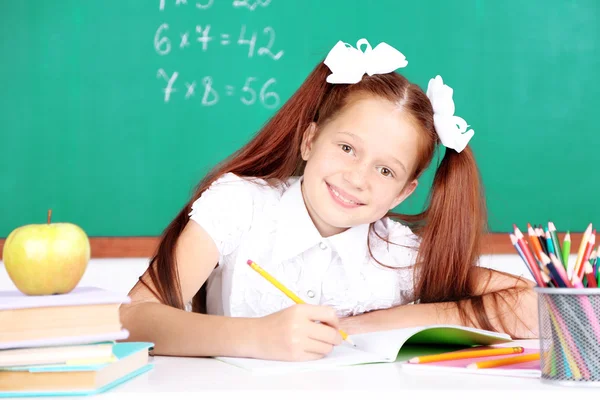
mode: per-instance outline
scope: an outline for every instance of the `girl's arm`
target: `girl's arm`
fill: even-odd
[[[533,290],[535,283],[509,274],[491,270],[486,268],[477,267],[473,272],[476,282],[480,282],[477,286],[475,296],[483,302],[487,315],[491,323],[496,330],[510,334],[514,338],[538,338],[537,294]],[[374,331],[437,324],[443,324],[464,325],[456,304],[451,301],[441,303],[410,304],[350,317],[341,320],[340,327],[350,334],[354,334]],[[470,300],[464,301],[469,326],[481,328],[470,304]]]
[[[229,354],[233,356],[249,356],[254,350],[249,346],[233,346],[242,340],[238,332],[245,332],[252,337],[254,327],[249,319],[235,319],[213,316],[194,314],[165,305],[143,284],[138,281],[129,294],[132,303],[121,306],[121,319],[124,326],[130,333],[128,340],[137,341],[149,341],[155,343],[154,353],[160,355],[204,355],[209,356]],[[217,248],[208,235],[198,224],[190,221],[184,229],[177,242],[176,256],[182,296],[185,305],[190,300],[205,281],[217,263],[219,256]],[[156,290],[147,271],[142,278],[155,292]]]
[[[130,292],[131,303],[122,305],[120,309],[121,323],[130,332],[129,341],[146,341],[154,343],[154,354],[178,356],[231,356],[288,360],[302,360],[319,358],[331,351],[333,346],[340,343],[341,338],[337,330],[338,320],[333,309],[318,306],[302,305],[292,307],[262,318],[236,318],[201,314],[184,311],[164,304],[142,283],[138,282]],[[218,262],[219,256],[215,243],[205,230],[194,221],[189,221],[177,242],[176,257],[178,272],[184,305],[188,303],[206,280]],[[146,275],[143,280],[154,290],[151,280]],[[318,324],[313,321],[323,321],[329,325]],[[268,333],[269,341],[264,340]]]

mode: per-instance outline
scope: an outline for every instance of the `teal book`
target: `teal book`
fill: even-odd
[[[151,369],[152,365],[149,361],[149,349],[153,347],[153,343],[145,342],[127,342],[123,343],[115,343],[113,347],[113,354],[117,360],[112,362],[97,364],[20,366],[0,369],[0,398],[7,397],[62,396],[78,396],[95,394],[104,392]]]

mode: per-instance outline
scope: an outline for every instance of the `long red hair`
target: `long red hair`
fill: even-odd
[[[365,75],[361,81],[351,85],[326,83],[329,68],[321,62],[311,73],[297,91],[248,143],[210,171],[198,185],[193,195],[165,230],[147,271],[160,299],[166,304],[184,310],[175,257],[176,242],[187,223],[192,204],[222,174],[229,172],[242,176],[258,177],[267,180],[284,180],[291,176],[303,174],[304,164],[300,152],[303,133],[312,122],[322,124],[334,117],[344,106],[349,95],[358,93],[381,97],[397,104],[412,117],[421,134],[418,160],[410,181],[419,177],[431,162],[440,142],[434,128],[432,105],[422,89],[396,72],[371,76]],[[475,285],[471,272],[479,259],[482,236],[486,229],[486,209],[478,169],[471,149],[467,146],[460,154],[448,148],[437,168],[426,209],[418,215],[387,214],[407,224],[421,239],[416,267],[415,296],[421,303],[455,301],[465,322],[475,323],[484,329],[495,330],[486,315],[481,297],[473,297]],[[205,284],[193,298],[192,311],[205,312]],[[477,321],[468,321],[466,307],[471,307]]]

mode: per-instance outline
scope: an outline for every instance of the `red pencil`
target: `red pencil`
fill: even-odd
[[[535,279],[541,287],[546,286],[542,277],[536,261],[529,247],[525,241],[523,235],[516,225],[517,224],[513,224],[513,225],[520,249],[522,250],[532,270]]]
[[[589,261],[591,253],[595,244],[595,242],[596,230],[594,229],[590,235],[583,254],[582,261],[580,264],[579,269],[579,270],[575,272],[577,273],[580,279],[582,279],[585,271],[583,266],[585,261]]]
[[[590,288],[597,288],[598,286],[596,279],[594,275],[594,270],[589,261],[590,260],[585,260],[583,269],[585,270],[585,275],[587,279],[587,287]]]

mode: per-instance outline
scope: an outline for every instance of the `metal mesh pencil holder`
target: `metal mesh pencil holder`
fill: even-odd
[[[543,382],[562,385],[581,386],[600,386],[600,289],[588,288],[577,289],[565,288],[547,288],[535,287],[538,294],[538,309],[540,336],[540,362]]]

